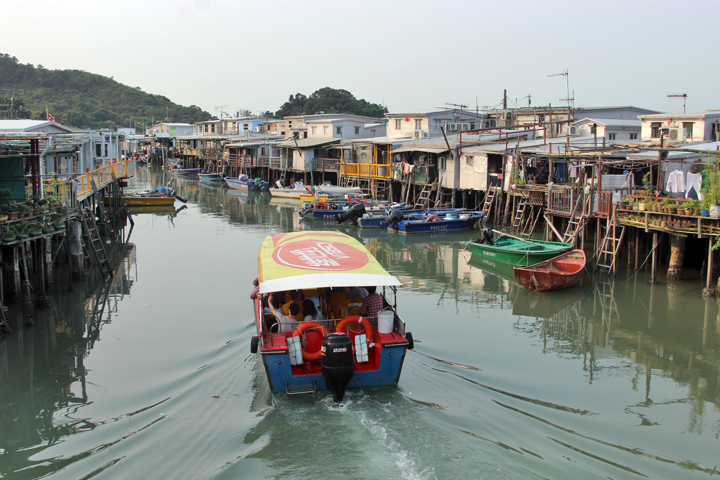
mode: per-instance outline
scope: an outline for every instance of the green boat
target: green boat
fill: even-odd
[[[468,247],[472,254],[499,262],[503,262],[512,265],[520,265],[524,266],[533,265],[553,258],[574,248],[573,244],[530,239],[526,240],[504,235],[499,238],[490,242],[476,241],[469,242]]]

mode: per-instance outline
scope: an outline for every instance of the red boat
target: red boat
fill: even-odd
[[[545,291],[562,290],[567,289],[577,284],[583,276],[586,259],[584,250],[576,249],[569,252],[531,266],[514,268],[514,274],[517,281],[523,286],[529,289],[539,291]]]

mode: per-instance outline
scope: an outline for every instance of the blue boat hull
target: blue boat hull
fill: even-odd
[[[428,221],[418,218],[412,218],[400,221],[396,226],[392,224],[388,226],[388,230],[403,234],[435,233],[440,232],[459,231],[473,228],[484,214],[473,213],[475,214],[469,214],[469,218],[465,219],[458,218],[454,219],[450,219],[442,218],[437,221]]]
[[[359,388],[381,386],[397,386],[401,372],[406,352],[406,344],[396,346],[383,346],[380,355],[379,366],[377,370],[355,372],[347,388]],[[263,352],[262,357],[265,370],[270,383],[270,387],[273,392],[286,392],[286,386],[291,387],[309,386],[315,383],[315,389],[327,389],[324,377],[321,372],[313,374],[293,375],[291,369],[290,358],[288,352],[276,353],[267,353]]]

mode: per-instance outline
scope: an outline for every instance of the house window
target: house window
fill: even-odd
[[[360,148],[360,156],[362,157],[366,157],[367,155],[366,151],[367,147],[364,147],[364,146]]]
[[[629,134],[630,136],[630,140],[637,140],[638,138],[638,134],[636,133],[631,133]]]
[[[442,156],[441,156],[439,157],[438,158],[438,166],[439,170],[446,170],[446,157]]]
[[[248,124],[244,124],[244,131],[247,132],[248,132],[249,128],[249,125]]]
[[[292,128],[292,121],[288,121],[288,128]]]
[[[441,120],[439,119],[435,119],[434,122],[434,131],[440,131],[441,124]]]
[[[97,144],[95,145],[96,149],[96,153],[95,156],[97,157],[101,157],[102,155],[102,146],[101,144]]]
[[[328,126],[323,126],[323,134],[326,135],[328,134]]]
[[[652,123],[651,124],[651,138],[660,138],[660,131],[661,123],[659,122],[654,122]]]
[[[265,155],[265,147],[261,147],[260,150],[260,155],[263,156]]]
[[[422,128],[422,120],[418,119],[416,119],[415,122],[415,130],[421,130]]]
[[[374,137],[376,136],[376,131],[375,129],[371,129],[371,136]]]
[[[336,133],[339,135],[343,134],[342,133],[342,128],[343,127],[340,126],[336,127]]]
[[[693,122],[683,122],[683,126],[685,138],[692,138],[693,136]]]
[[[401,130],[401,123],[402,123],[400,119],[396,119],[395,122],[395,129],[397,130]]]
[[[298,139],[299,137],[299,132],[295,131],[294,133],[293,131],[293,138]]]
[[[303,131],[303,138],[307,138],[308,136],[308,134],[306,130],[304,133]]]
[[[215,133],[215,124],[212,124],[211,127],[211,133]]]
[[[360,133],[360,128],[359,126],[355,126],[354,129],[355,135],[359,135]]]
[[[466,156],[466,164],[471,166],[474,165],[474,156]]]
[[[608,133],[608,140],[616,140],[616,133]]]
[[[311,128],[311,132],[314,136],[316,133],[317,128],[316,126],[312,126]]]

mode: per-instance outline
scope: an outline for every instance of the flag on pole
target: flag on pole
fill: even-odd
[[[46,119],[49,121],[56,122],[54,123],[59,123],[49,112],[46,106]]]

